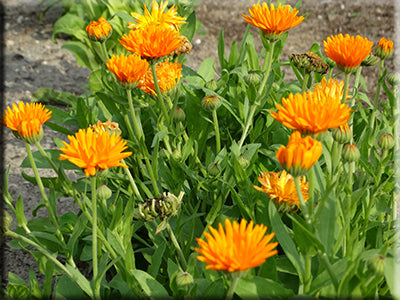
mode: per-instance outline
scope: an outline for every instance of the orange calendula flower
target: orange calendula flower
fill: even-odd
[[[287,146],[281,146],[277,151],[276,156],[282,167],[290,173],[294,177],[305,175],[305,174],[318,160],[321,155],[322,151],[322,145],[320,141],[315,140],[309,136],[302,138],[300,132],[296,131],[297,132],[292,133],[289,139],[289,142]]]
[[[265,193],[269,195],[270,200],[274,202],[280,212],[288,212],[296,210],[297,211],[300,205],[295,186],[294,178],[284,170],[280,172],[262,172],[258,177],[261,187],[253,185],[253,187],[259,191]],[[300,179],[300,186],[304,201],[308,201],[308,183],[303,175]]]
[[[94,41],[104,42],[105,41],[111,36],[112,32],[112,26],[106,21],[104,17],[100,17],[97,21],[91,21],[89,25],[86,27],[86,31],[89,38],[90,39]]]
[[[164,93],[170,90],[180,81],[182,68],[182,64],[176,62],[170,63],[168,59],[163,62],[156,64],[156,73],[159,86],[162,93]],[[151,70],[152,69],[148,69],[144,76],[139,80],[138,87],[146,93],[150,95],[156,95],[156,93],[153,76]]]
[[[324,50],[327,56],[334,61],[335,61],[339,69],[345,73],[349,73],[359,66],[364,59],[370,54],[372,50],[373,42],[368,40],[368,39],[358,35],[354,37],[347,34],[344,37],[342,33],[338,35],[329,37],[324,42]]]
[[[174,51],[181,47],[184,40],[175,29],[169,27],[165,27],[152,23],[144,28],[140,28],[136,30],[130,30],[128,35],[123,35],[119,41],[125,49],[140,56],[141,57],[147,59],[155,59],[169,55]]]
[[[68,160],[72,163],[83,169],[87,178],[90,175],[94,176],[98,170],[103,170],[118,166],[129,167],[122,163],[121,160],[131,155],[133,152],[121,152],[128,148],[126,147],[127,142],[121,139],[120,135],[114,133],[110,135],[110,133],[106,131],[94,132],[91,127],[87,129],[81,129],[73,136],[69,135],[68,137],[70,144],[64,143],[65,147],[59,149],[63,152],[58,159],[63,160]]]
[[[393,41],[390,40],[383,37],[379,40],[379,41],[377,46],[375,52],[378,57],[382,59],[390,58],[392,56],[393,52]]]
[[[242,271],[259,266],[264,263],[267,258],[277,254],[277,250],[275,249],[278,244],[277,242],[270,243],[275,234],[273,233],[265,235],[267,227],[263,225],[255,225],[253,228],[253,221],[248,222],[244,219],[241,220],[240,224],[235,221],[232,224],[229,219],[225,219],[225,230],[220,222],[217,230],[209,226],[210,233],[204,232],[207,242],[198,238],[196,239],[200,247],[194,250],[201,254],[197,259],[207,264],[206,269],[226,271],[231,272]]]
[[[300,24],[304,20],[304,16],[297,16],[299,11],[295,8],[293,8],[289,5],[283,6],[280,2],[276,8],[272,3],[269,7],[265,1],[262,5],[258,4],[254,4],[251,9],[249,9],[250,16],[242,14],[245,22],[262,30],[265,38],[269,40],[274,41],[278,40],[284,32]]]
[[[181,29],[180,25],[185,23],[186,18],[181,17],[177,15],[177,7],[174,5],[165,12],[164,12],[168,5],[168,1],[165,2],[161,1],[160,5],[155,1],[153,0],[151,14],[144,3],[144,15],[134,12],[130,12],[136,23],[128,22],[128,28],[135,30],[135,29],[142,28],[154,23],[161,26],[170,27],[178,31]]]
[[[282,104],[276,104],[277,112],[271,111],[271,116],[287,127],[299,131],[303,134],[310,134],[317,135],[331,128],[335,128],[340,126],[346,124],[350,116],[350,108],[345,104],[341,102],[341,96],[343,93],[342,84],[334,80],[330,79],[328,84],[324,78],[320,85],[316,85],[313,91],[304,92],[303,94],[299,93],[294,95],[290,93],[288,98],[282,98]]]
[[[27,142],[31,144],[37,142],[42,138],[43,134],[42,124],[43,124],[51,118],[51,112],[40,103],[33,103],[25,104],[22,100],[17,103],[13,103],[11,108],[8,106],[4,113],[1,121],[3,125],[11,129],[16,135],[18,137],[23,139]]]
[[[116,77],[123,87],[131,89],[135,87],[141,78],[147,71],[149,67],[147,60],[142,59],[137,55],[130,54],[126,56],[123,54],[119,55],[113,55],[108,61],[107,59],[106,65],[111,72],[113,72]]]

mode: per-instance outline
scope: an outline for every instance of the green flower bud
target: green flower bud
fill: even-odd
[[[177,122],[181,122],[185,121],[186,115],[182,108],[178,107],[174,110],[173,117],[173,119]]]
[[[353,162],[357,161],[360,157],[360,152],[356,145],[352,144],[346,144],[343,149],[342,154],[343,159],[347,162]]]
[[[374,54],[370,54],[361,62],[361,66],[373,66],[379,63],[380,59],[379,57]]]
[[[260,83],[261,79],[261,75],[255,72],[251,72],[245,76],[245,82],[249,85],[256,85]]]
[[[334,140],[341,144],[345,144],[350,142],[352,135],[351,137],[351,133],[348,124],[343,125],[345,126],[341,126],[333,129],[332,134]]]
[[[96,196],[99,200],[103,201],[109,199],[112,195],[112,190],[105,185],[103,184],[98,187],[96,191]]]
[[[394,73],[387,75],[386,80],[387,78],[388,83],[392,85],[393,86],[398,86],[400,83],[400,73]]]
[[[175,279],[178,287],[187,287],[185,286],[190,285],[194,282],[193,277],[190,273],[181,271],[177,274]]]
[[[1,229],[2,233],[4,233],[11,229],[10,228],[12,223],[12,217],[6,210],[0,209],[0,214],[2,222],[1,227]]]
[[[249,160],[245,158],[243,154],[240,154],[238,158],[238,161],[240,165],[243,169],[246,169],[249,165],[250,164]]]
[[[383,133],[379,138],[378,140],[378,144],[381,149],[382,147],[382,150],[388,150],[394,147],[395,142],[393,137],[392,135],[387,133]]]
[[[205,85],[206,88],[212,90],[212,91],[216,91],[218,87],[216,82],[215,80],[212,80],[208,81]]]
[[[218,176],[221,172],[222,171],[220,165],[217,163],[211,162],[213,163],[210,163],[207,167],[207,172],[210,176],[214,177]]]
[[[217,95],[208,95],[210,96],[206,96],[202,101],[202,105],[203,109],[210,112],[218,109],[220,106],[222,102],[220,97]]]
[[[368,263],[368,269],[372,272],[378,275],[383,275],[384,273],[385,265],[385,261],[386,257],[385,256],[380,254],[377,254],[369,258]]]
[[[22,139],[23,140],[29,144],[35,144],[35,143],[40,141],[43,137],[43,128],[44,127],[40,126],[39,133],[37,134],[33,134],[32,136],[28,136],[24,137],[19,135],[17,131],[13,131],[13,133],[18,139]]]

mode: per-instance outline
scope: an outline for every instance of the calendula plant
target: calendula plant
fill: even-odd
[[[223,297],[227,298],[312,296],[317,297],[383,297],[400,296],[395,282],[396,221],[398,217],[395,195],[394,154],[398,151],[397,128],[398,75],[388,73],[384,63],[393,54],[393,42],[384,38],[375,46],[365,37],[339,34],[313,44],[307,53],[292,55],[287,61],[280,57],[290,29],[307,21],[299,12],[300,0],[294,8],[283,1],[254,4],[242,18],[249,24],[240,45],[235,40],[227,57],[222,31],[218,44],[219,69],[212,59],[206,59],[196,71],[184,65],[186,55],[190,55],[192,37],[199,25],[190,3],[145,1],[139,5],[130,1],[89,1],[69,6],[70,1],[62,1],[67,11],[54,25],[54,36],[62,32],[74,37],[63,45],[76,56],[77,62],[90,70],[89,92],[79,96],[40,89],[31,104],[17,103],[6,109],[2,121],[25,145],[28,156],[21,166],[33,168],[34,176],[24,175],[25,179],[37,185],[43,196],[37,209],[46,209],[49,217],[27,220],[23,210],[24,199],[13,200],[7,189],[8,170],[4,180],[3,198],[10,214],[3,213],[5,219],[16,218],[18,227],[13,229],[5,221],[2,232],[12,246],[31,253],[45,279],[42,288],[32,273],[29,284],[11,273],[5,294],[10,297],[85,297],[89,298],[186,297]],[[380,65],[375,99],[371,102],[363,85],[362,69]],[[64,140],[54,138],[59,149],[43,149],[40,143],[44,125],[67,136]],[[79,211],[58,215],[56,200],[68,196],[78,205]],[[56,176],[47,178],[40,176],[40,168],[54,169]],[[283,67],[292,68],[296,81],[287,82]],[[65,110],[54,107],[48,101],[53,98],[64,104]],[[262,39],[263,49],[257,53],[254,38]],[[250,25],[258,28],[260,34],[256,38],[249,32]],[[388,100],[380,102],[382,89]],[[344,74],[344,81],[337,80],[339,74]],[[66,171],[75,173],[73,181]]]

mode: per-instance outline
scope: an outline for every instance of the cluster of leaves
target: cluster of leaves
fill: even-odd
[[[254,189],[259,171],[277,171],[281,168],[274,154],[279,146],[287,144],[290,131],[270,116],[270,111],[284,96],[302,91],[304,72],[289,61],[281,61],[281,55],[288,32],[269,50],[270,44],[263,40],[264,48],[260,54],[256,51],[253,37],[248,27],[240,44],[234,41],[227,52],[222,31],[218,43],[219,72],[212,58],[205,59],[197,71],[183,65],[181,83],[165,97],[170,105],[170,119],[178,106],[185,112],[185,120],[174,120],[172,132],[163,125],[156,100],[139,90],[133,90],[133,96],[145,135],[144,142],[131,140],[126,115],[128,104],[126,92],[107,69],[100,57],[100,46],[87,38],[85,28],[89,22],[103,15],[112,25],[113,35],[106,43],[107,52],[118,54],[125,51],[117,40],[126,30],[127,22],[133,22],[130,11],[141,11],[142,3],[114,0],[86,1],[62,0],[66,12],[54,25],[53,39],[61,33],[73,37],[62,46],[75,55],[78,63],[90,69],[89,92],[78,97],[67,92],[57,93],[47,89],[39,89],[33,96],[33,100],[48,104],[53,116],[46,126],[67,136],[98,121],[110,119],[117,122],[134,155],[125,160],[143,198],[155,198],[152,182],[156,182],[159,190],[176,194],[185,193],[178,215],[168,220],[187,262],[187,268],[183,270],[175,249],[164,232],[156,234],[159,219],[149,222],[133,219],[138,203],[127,175],[121,169],[111,169],[100,180],[112,190],[112,197],[99,204],[99,268],[102,296],[111,298],[149,296],[177,296],[222,297],[227,289],[227,278],[216,271],[208,270],[195,258],[196,237],[201,237],[204,230],[229,218],[236,220],[243,217],[265,225],[274,232],[279,243],[279,255],[269,258],[265,264],[252,270],[239,281],[235,294],[244,298],[264,295],[286,297],[304,293],[315,296],[357,296],[390,295],[394,290],[394,222],[393,213],[394,170],[392,149],[384,158],[375,140],[384,132],[394,133],[395,89],[389,88],[385,81],[386,70],[378,80],[388,98],[388,109],[380,111],[375,126],[371,127],[369,116],[378,109],[368,99],[366,85],[355,84],[351,96],[358,100],[353,115],[353,136],[362,155],[351,173],[348,163],[334,161],[332,136],[329,131],[325,139],[323,155],[307,178],[310,184],[309,208],[313,223],[307,225],[300,213],[280,214],[266,195]],[[70,257],[79,262],[76,269],[65,263],[65,270],[38,249],[32,251],[26,242],[14,238],[9,245],[31,253],[46,279],[42,288],[31,269],[28,285],[10,272],[7,294],[12,297],[79,297],[92,295],[90,283],[83,274],[90,274],[92,258],[91,228],[88,216],[82,209],[78,214],[69,212],[57,218],[65,240],[63,245],[54,234],[56,230],[46,218],[35,218],[28,222],[23,214],[23,201],[20,197],[15,203],[18,228],[14,231],[22,236],[29,236],[24,228],[28,227],[38,243],[62,263]],[[57,168],[57,177],[41,178],[49,193],[49,201],[54,208],[59,197],[79,198],[90,209],[91,183],[75,165],[57,160],[60,150],[45,150]],[[180,33],[190,40],[200,25],[191,6],[175,0],[180,15],[188,18]],[[260,61],[268,51],[273,51],[272,69],[261,99],[256,99],[261,82],[249,78],[255,75],[264,76]],[[202,108],[201,100],[210,95],[217,96],[221,104],[217,111],[219,126],[217,130],[212,114]],[[188,285],[179,285],[176,279],[182,271],[190,273],[194,281]],[[39,168],[52,168],[51,164],[36,151],[34,158]],[[293,70],[298,79],[291,82],[285,81],[284,67]],[[78,181],[70,181],[65,174],[65,170],[74,170],[79,177]],[[320,82],[322,76],[316,72],[306,85]],[[323,58],[318,42],[309,49]],[[4,194],[9,203],[13,201],[7,191],[7,173]],[[251,121],[247,137],[242,136],[250,117]],[[216,148],[216,129],[220,137],[221,149]],[[65,110],[52,106],[54,102],[65,105]],[[23,173],[24,178],[33,183],[37,180]],[[350,189],[346,183],[350,176],[353,182]],[[171,152],[166,149],[167,140],[172,146]],[[21,167],[31,166],[27,158]],[[55,138],[56,145],[62,147],[62,141]],[[42,201],[33,213],[45,206]],[[52,290],[52,281],[55,276],[56,280]]]

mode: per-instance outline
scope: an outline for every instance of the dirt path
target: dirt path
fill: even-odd
[[[78,94],[85,90],[89,72],[76,64],[75,59],[68,51],[61,49],[64,40],[59,39],[57,44],[52,43],[51,38],[53,25],[62,12],[59,6],[51,9],[40,22],[37,18],[44,8],[38,6],[41,0],[2,0],[5,12],[4,25],[4,41],[3,48],[4,58],[3,107],[20,100],[29,101],[33,92],[42,87],[52,88],[56,91],[67,91]],[[293,53],[302,53],[307,51],[315,41],[321,43],[328,36],[342,32],[352,35],[358,34],[367,37],[376,43],[382,37],[394,40],[395,34],[395,20],[399,19],[399,14],[395,14],[394,1],[351,0],[345,1],[330,1],[304,0],[299,13],[308,15],[306,20],[299,26],[291,30],[284,51],[284,58]],[[242,21],[241,13],[247,14],[247,10],[254,1],[208,0],[200,0],[196,10],[197,16],[204,26],[205,35],[196,35],[193,40],[193,51],[188,57],[187,65],[196,69],[205,58],[212,57],[217,61],[217,44],[220,30],[224,29],[226,41],[226,49],[230,48],[231,43],[235,38],[239,43],[247,24]],[[11,166],[9,191],[15,200],[20,193],[23,198],[27,217],[31,216],[31,212],[41,198],[38,188],[26,182],[20,175],[22,170],[19,166],[26,155],[23,143],[17,140],[9,130],[4,130],[1,148],[4,152],[3,159],[3,167]],[[30,266],[36,271],[36,265],[28,254],[10,249],[7,245],[3,244],[4,255],[3,262],[3,285],[8,279],[8,272],[10,271],[20,276],[27,282]],[[53,140],[54,134],[47,128],[42,144],[45,149],[55,147]],[[372,90],[377,77],[376,67],[374,71],[362,73]],[[58,203],[60,210],[69,210],[72,204],[66,199]],[[389,71],[393,71],[398,64],[392,59],[389,64]],[[257,30],[251,29],[256,37]],[[398,50],[399,40],[396,44]],[[293,0],[289,3],[297,3]]]

